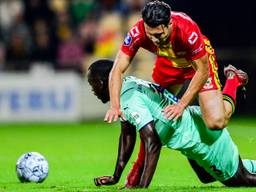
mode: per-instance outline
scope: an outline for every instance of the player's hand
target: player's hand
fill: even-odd
[[[124,121],[126,120],[123,114],[120,110],[120,108],[116,108],[112,107],[109,109],[108,110],[105,116],[104,121],[108,123],[116,122],[118,119],[118,117],[121,117]]]
[[[182,114],[185,108],[185,106],[179,103],[175,104],[169,105],[168,106],[164,108],[163,113],[164,113],[164,117],[167,119],[176,121],[179,117],[181,117]]]
[[[102,177],[98,177],[94,178],[94,182],[96,186],[107,185],[113,185],[117,183],[117,180],[113,177],[115,176],[100,176]]]

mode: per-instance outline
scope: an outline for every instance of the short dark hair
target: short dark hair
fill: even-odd
[[[107,59],[102,59],[98,60],[94,62],[89,66],[88,71],[90,71],[90,75],[91,77],[95,77],[99,78],[104,81],[108,81],[109,74],[113,66],[114,61]]]
[[[142,11],[142,17],[145,23],[150,27],[156,27],[162,24],[163,24],[166,26],[169,24],[171,15],[171,8],[169,5],[162,1],[158,1],[152,1],[147,3],[144,7]]]

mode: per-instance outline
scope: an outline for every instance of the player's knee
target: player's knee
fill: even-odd
[[[217,117],[215,118],[211,118],[211,120],[207,121],[206,122],[207,127],[212,130],[221,130],[225,128],[226,126],[226,122],[225,118],[221,117]]]

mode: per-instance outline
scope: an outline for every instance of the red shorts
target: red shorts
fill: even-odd
[[[171,61],[165,57],[162,57],[158,56],[153,70],[152,77],[155,82],[166,88],[170,87],[172,85],[184,84],[185,80],[192,79],[195,73],[195,70],[191,67],[184,68],[180,68],[172,67],[171,65]],[[205,48],[208,54],[208,62],[210,71],[208,80],[200,91],[201,92],[209,90],[221,90],[221,86],[220,81],[218,75],[218,66],[214,49],[211,46],[209,40],[205,39]]]

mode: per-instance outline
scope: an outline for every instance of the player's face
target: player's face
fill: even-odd
[[[103,103],[107,103],[109,100],[108,86],[104,86],[104,82],[101,80],[97,78],[94,78],[89,75],[88,76],[88,81],[91,86],[92,90],[92,91],[97,98],[101,100]]]
[[[159,47],[170,44],[169,43],[170,29],[170,24],[167,26],[163,25],[159,25],[159,26],[153,28],[148,26],[145,22],[144,24],[146,34],[151,41],[158,47]]]

